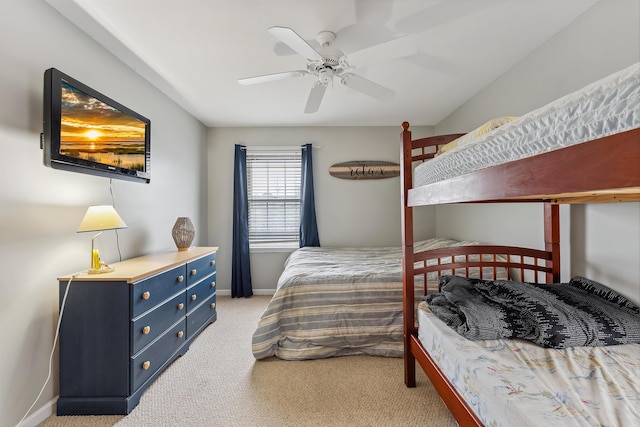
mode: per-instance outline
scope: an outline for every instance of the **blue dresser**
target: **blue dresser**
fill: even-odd
[[[216,321],[216,247],[196,247],[186,251],[169,251],[127,260],[113,265],[115,271],[103,274],[80,274],[71,282],[62,316],[60,331],[60,390],[57,408],[57,415],[92,415],[127,414],[136,407],[142,394],[151,383],[173,361],[187,351],[192,340],[208,325]],[[58,277],[61,304],[70,276]]]

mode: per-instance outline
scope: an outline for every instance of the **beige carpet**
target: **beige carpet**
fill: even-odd
[[[256,362],[251,352],[251,336],[270,297],[255,296],[248,299],[218,298],[218,321],[210,326],[193,342],[189,351],[170,366],[144,393],[138,406],[127,416],[49,417],[40,427],[79,426],[296,426],[451,426],[457,425],[420,369],[417,388],[408,389],[403,384],[403,359],[362,356],[355,356],[296,362],[273,359]]]

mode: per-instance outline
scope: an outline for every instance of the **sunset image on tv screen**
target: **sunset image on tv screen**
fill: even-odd
[[[117,167],[140,171],[145,171],[145,123],[132,116],[122,112],[62,81],[62,100],[60,154]]]

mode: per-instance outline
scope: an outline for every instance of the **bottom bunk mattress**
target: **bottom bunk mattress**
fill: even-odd
[[[431,312],[426,302],[421,302],[418,307],[419,337],[421,343],[455,388],[485,425],[498,426],[623,426],[640,425],[640,344],[631,344],[597,347],[573,347],[562,349],[544,348],[520,339],[471,341],[459,335]]]
[[[300,360],[360,354],[394,357],[403,357],[402,255],[400,247],[354,248],[332,248],[306,247],[294,251],[285,262],[285,268],[279,280],[276,291],[261,318],[252,340],[252,350],[256,360],[273,356],[288,360]],[[445,247],[476,244],[478,242],[458,241],[442,238],[436,238],[418,242],[414,246],[415,252]],[[437,288],[437,277],[432,284]]]

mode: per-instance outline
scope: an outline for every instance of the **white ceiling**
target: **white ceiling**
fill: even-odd
[[[207,126],[395,126],[406,120],[414,125],[434,125],[569,24],[594,4],[596,0],[555,1],[551,0],[186,0],[45,0],[141,75],[164,92]],[[320,31],[332,31],[338,35],[333,45],[347,54],[402,36],[417,46],[417,53],[408,57],[374,64],[353,72],[395,91],[392,101],[381,102],[341,85],[337,79],[328,87],[318,112],[309,115],[302,112],[315,77],[307,76],[248,86],[237,84],[239,78],[306,68],[306,59],[296,54],[267,31],[272,26],[290,27],[312,44]]]

